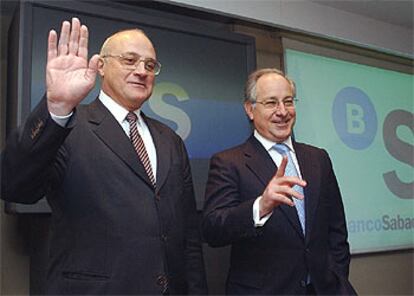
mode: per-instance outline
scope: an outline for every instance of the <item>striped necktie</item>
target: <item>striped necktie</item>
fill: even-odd
[[[154,188],[156,187],[156,181],[152,169],[149,157],[144,144],[143,140],[138,131],[137,126],[137,116],[134,112],[129,112],[126,117],[127,120],[130,126],[130,139],[137,154],[142,163],[147,174]]]
[[[293,162],[293,160],[289,151],[289,147],[284,144],[276,144],[273,146],[276,151],[283,155],[286,155],[288,158],[288,162],[285,171],[285,176],[294,176],[299,177],[299,175],[295,166]],[[305,207],[304,200],[293,198],[295,205],[299,218],[303,233],[304,235],[305,233]],[[293,188],[294,190],[303,195],[304,195],[303,189],[301,186],[295,185]]]

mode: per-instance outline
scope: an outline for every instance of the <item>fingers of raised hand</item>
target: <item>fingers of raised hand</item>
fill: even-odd
[[[88,39],[89,35],[87,27],[84,25],[83,24],[80,28],[79,46],[78,53],[79,56],[85,59],[87,59],[88,55]]]
[[[273,177],[272,182],[275,182],[275,184],[282,185],[287,185],[291,187],[295,186],[296,185],[303,187],[305,187],[307,184],[305,180],[303,180],[296,176],[282,176],[284,177],[274,178]]]
[[[62,24],[59,38],[58,47],[58,55],[66,55],[68,52],[68,45],[70,30],[70,24],[68,21],[64,21]]]
[[[72,18],[72,26],[69,39],[69,54],[77,55],[79,46],[80,26],[80,22],[79,19],[75,18]]]
[[[48,54],[47,56],[49,61],[53,59],[57,56],[57,35],[56,31],[52,30],[49,32],[48,41]]]
[[[299,199],[303,199],[304,197],[303,195],[291,187],[289,186],[285,186],[287,187],[283,193],[285,195],[292,200],[293,200],[293,198]]]
[[[288,195],[280,193],[276,193],[274,196],[276,200],[277,200],[279,204],[285,204],[293,207],[294,206],[295,206],[293,199]]]
[[[79,50],[80,42],[82,41],[83,46],[87,45],[87,41],[80,39],[85,38],[85,30],[87,39],[87,30],[85,26],[81,26],[80,22],[78,18],[72,18],[72,24],[65,20],[62,24],[60,33],[59,40],[57,47],[57,55],[65,55],[70,54],[77,55]],[[85,54],[84,48],[82,54]],[[87,49],[86,53],[87,56]]]
[[[282,161],[278,168],[274,177],[276,177],[276,178],[284,176],[286,167],[287,166],[288,158],[287,156],[283,156]]]
[[[291,176],[285,176],[283,177],[273,178],[269,183],[266,189],[266,193],[271,199],[275,200],[275,206],[281,203],[289,205],[294,207],[294,203],[292,198],[303,199],[304,197],[302,194],[293,189],[293,186],[297,185],[302,187],[306,186],[306,181],[302,180],[297,177]]]
[[[285,193],[286,192],[281,191],[281,187],[280,189],[276,191],[273,189],[268,187],[268,191],[267,189],[262,196],[263,196],[264,204],[265,204],[270,208],[274,208],[282,204],[285,204],[290,206],[294,206],[294,202],[293,201],[290,197],[291,196]]]

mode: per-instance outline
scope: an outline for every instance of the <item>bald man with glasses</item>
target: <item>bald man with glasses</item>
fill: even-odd
[[[149,99],[153,90],[155,77],[162,70],[153,45],[143,31],[136,29],[121,31],[109,37],[103,45],[99,56],[94,54],[88,62],[88,30],[76,17],[70,22],[63,22],[59,38],[54,30],[49,32],[45,96],[23,125],[10,136],[2,156],[1,197],[8,201],[28,204],[33,203],[45,196],[52,210],[50,248],[47,284],[47,293],[56,295],[69,294],[145,295],[206,294],[207,290],[192,180],[187,152],[183,142],[171,129],[159,122],[146,116],[141,110],[143,103]],[[89,105],[79,105],[94,86],[97,72],[101,78],[101,91],[98,98]]]

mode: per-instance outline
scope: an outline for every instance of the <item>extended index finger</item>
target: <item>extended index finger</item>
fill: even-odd
[[[287,156],[283,156],[282,161],[280,165],[277,170],[276,174],[275,175],[276,178],[283,177],[285,175],[285,171],[287,164],[288,160]]]

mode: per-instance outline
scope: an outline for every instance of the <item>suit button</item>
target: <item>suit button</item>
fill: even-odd
[[[300,283],[301,287],[306,287],[306,281],[305,280],[301,280]]]
[[[310,250],[311,249],[307,248],[305,250],[306,253],[310,254]]]
[[[161,240],[164,242],[166,242],[168,238],[168,236],[164,234],[161,235]]]

